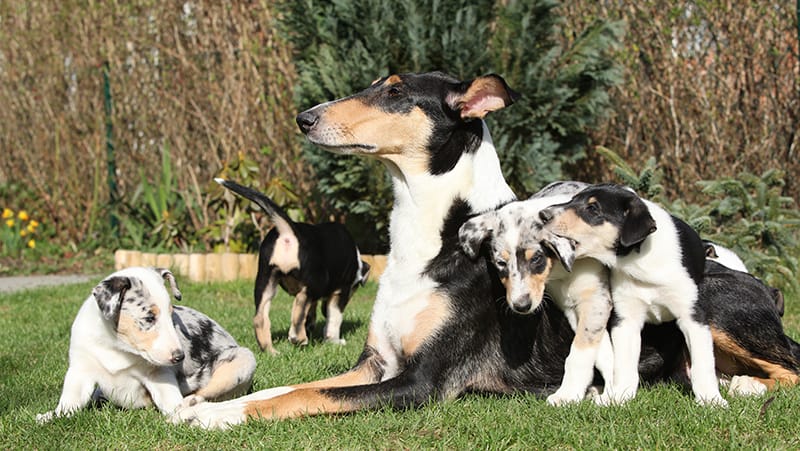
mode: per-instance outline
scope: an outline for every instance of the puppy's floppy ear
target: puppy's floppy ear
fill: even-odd
[[[492,233],[497,226],[498,218],[496,212],[492,211],[475,217],[465,222],[459,229],[459,238],[462,248],[466,255],[473,259],[477,258],[482,244]]]
[[[490,74],[473,80],[462,85],[461,90],[451,93],[447,96],[446,101],[453,109],[460,112],[461,118],[483,118],[487,113],[501,109],[511,104],[519,98],[520,94],[511,89],[501,76],[494,74]]]
[[[104,280],[93,289],[92,293],[104,318],[112,321],[116,324],[118,319],[122,301],[126,291],[130,289],[132,285],[131,279],[127,277],[114,276]]]
[[[557,256],[564,267],[569,272],[571,272],[573,264],[575,260],[575,244],[573,240],[555,235],[556,234],[549,233],[547,237],[543,240],[543,244],[553,252]]]
[[[177,282],[173,274],[169,269],[161,268],[154,268],[155,271],[159,273],[162,278],[169,283],[172,294],[176,300],[182,300],[182,294],[179,289]]]
[[[649,210],[644,202],[637,196],[632,196],[627,209],[620,233],[620,244],[625,247],[629,247],[640,243],[646,239],[646,237],[656,231],[656,222],[650,214]]]
[[[359,280],[358,284],[363,287],[366,283],[368,279],[369,273],[371,268],[369,264],[370,263],[364,262],[366,261],[361,260],[360,280]]]

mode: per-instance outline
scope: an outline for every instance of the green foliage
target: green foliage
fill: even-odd
[[[297,52],[295,60],[298,71],[295,102],[300,111],[324,101],[349,95],[368,86],[374,79],[393,73],[442,70],[462,79],[469,79],[491,72],[500,74],[524,97],[516,106],[497,113],[490,121],[490,128],[501,155],[503,169],[513,188],[523,197],[548,182],[562,177],[562,164],[580,159],[588,139],[587,132],[599,119],[608,106],[607,88],[621,80],[609,54],[618,44],[622,27],[617,23],[594,23],[568,46],[563,45],[559,26],[562,22],[556,11],[557,2],[550,0],[495,2],[491,1],[455,2],[408,0],[304,0],[283,3],[282,26]],[[389,177],[376,161],[336,156],[305,143],[306,157],[318,176],[318,190],[324,205],[344,216],[362,248],[369,252],[386,251],[387,220],[392,198]]]
[[[263,216],[263,212],[257,205],[225,189],[213,181],[207,187],[209,207],[219,213],[218,218],[201,232],[205,240],[216,251],[247,252],[257,251],[261,240],[270,226],[269,223],[262,224],[258,217]],[[280,177],[274,177],[266,182],[266,186],[262,186],[262,178],[258,163],[240,152],[234,159],[225,163],[218,176],[251,187],[264,193],[284,209],[291,218],[297,221],[304,221],[303,212],[297,205],[299,198],[295,192],[292,184]]]
[[[735,177],[726,177],[697,183],[703,194],[709,197],[708,203],[691,204],[682,199],[671,201],[664,197],[662,184],[663,173],[653,158],[649,159],[643,170],[637,172],[612,150],[598,146],[597,151],[612,164],[612,170],[623,184],[630,186],[646,197],[660,203],[677,216],[683,219],[704,237],[733,250],[742,258],[749,270],[771,285],[795,293],[800,293],[800,286],[797,276],[799,270],[798,257],[800,253],[800,211],[796,207],[792,198],[783,195],[785,173],[779,170],[768,170],[759,176],[744,172]]]
[[[140,249],[172,249],[189,250],[195,234],[191,227],[192,223],[188,218],[188,209],[193,207],[187,197],[182,196],[174,178],[169,148],[165,146],[161,152],[161,170],[155,183],[150,183],[144,170],[140,168],[140,182],[130,199],[124,203],[123,212],[120,216],[120,221],[124,229],[122,244]]]
[[[589,141],[588,133],[601,119],[610,106],[608,89],[622,81],[621,71],[614,63],[612,54],[619,46],[623,31],[623,23],[597,21],[591,24],[569,45],[562,45],[559,35],[563,19],[556,10],[558,1],[510,1],[505,8],[498,8],[497,27],[491,42],[492,70],[503,75],[511,86],[523,94],[523,99],[513,106],[490,116],[487,120],[499,151],[505,176],[514,190],[523,197],[552,181],[564,178],[564,164],[573,164],[585,156],[585,149]]]

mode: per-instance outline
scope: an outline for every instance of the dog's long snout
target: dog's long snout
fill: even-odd
[[[313,110],[307,110],[297,115],[296,122],[303,133],[306,134],[310,131],[319,120],[319,116]]]
[[[547,223],[550,222],[553,218],[553,214],[550,208],[544,208],[546,209],[542,209],[539,213],[539,217],[540,219],[543,223]]]
[[[183,350],[179,349],[178,349],[172,352],[171,360],[171,363],[175,364],[179,363],[183,361],[185,357],[185,354]]]

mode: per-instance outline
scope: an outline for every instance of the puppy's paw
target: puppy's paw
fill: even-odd
[[[552,406],[563,406],[576,403],[582,401],[584,397],[583,393],[577,391],[573,391],[563,390],[559,389],[559,390],[547,397],[547,403]]]
[[[43,424],[52,421],[52,420],[55,416],[55,411],[50,411],[45,413],[36,415],[36,422],[39,424]]]
[[[346,340],[341,338],[337,338],[333,337],[335,338],[326,338],[326,342],[333,344],[340,345],[344,345],[346,344]]]
[[[753,396],[762,395],[767,392],[767,387],[759,381],[749,376],[734,376],[729,383],[728,394],[732,396]]]
[[[728,408],[728,403],[725,399],[720,396],[713,396],[715,397],[706,398],[700,397],[696,397],[696,401],[699,405],[703,406],[724,408]]]

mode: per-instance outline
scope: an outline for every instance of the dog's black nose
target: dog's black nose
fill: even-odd
[[[319,116],[311,110],[307,110],[297,115],[296,122],[303,133],[306,134],[312,129],[314,125],[318,122]]]
[[[549,208],[545,209],[544,209],[539,212],[539,216],[540,220],[544,223],[547,223],[551,221],[553,217],[553,215],[550,209]]]
[[[531,297],[526,294],[522,296],[513,301],[512,305],[512,309],[516,312],[525,314],[530,312],[532,305]]]
[[[179,363],[183,361],[185,357],[185,353],[181,350],[180,349],[173,351],[171,359],[171,363],[175,364]]]

